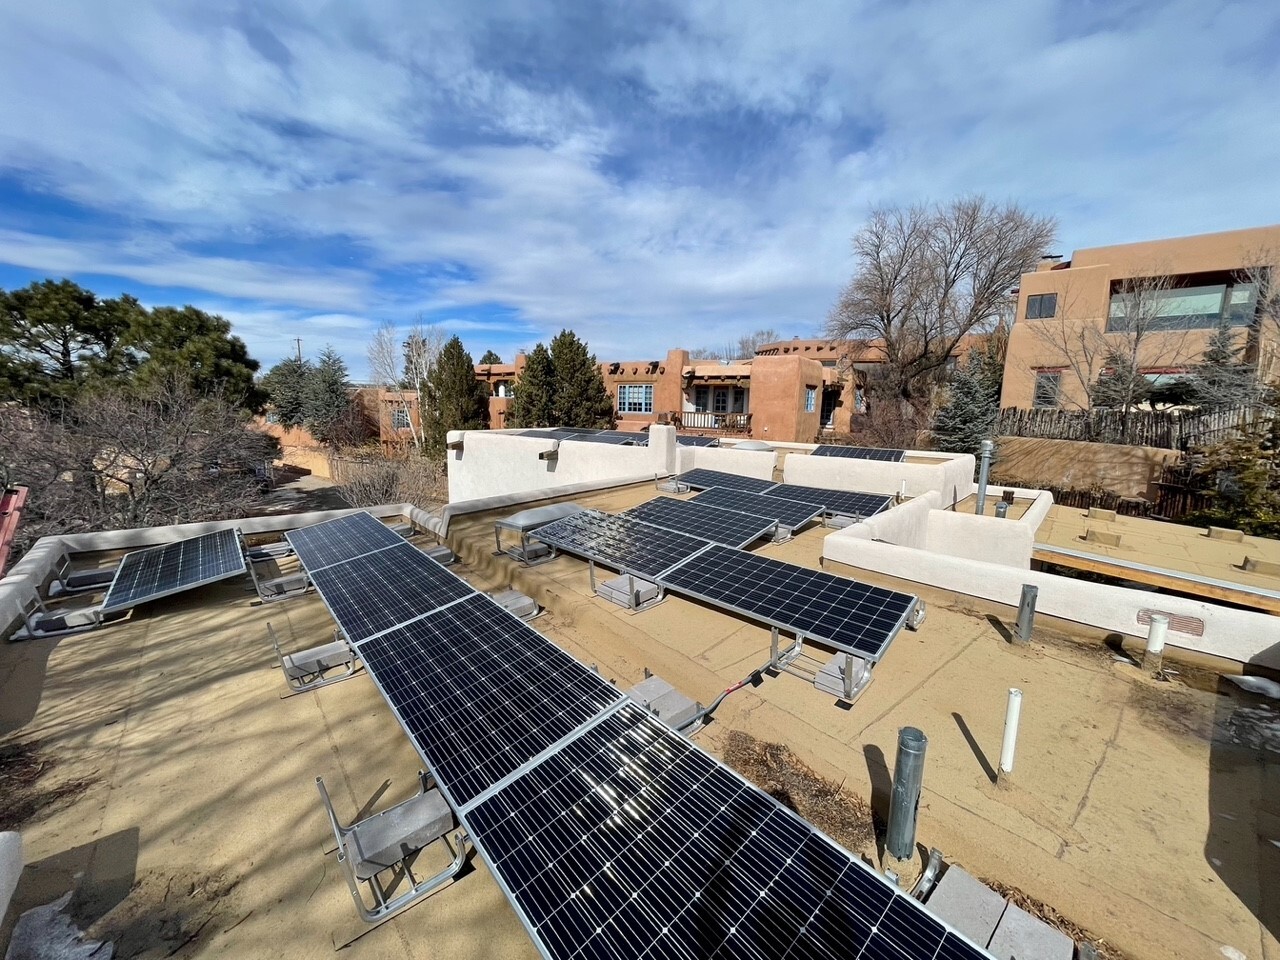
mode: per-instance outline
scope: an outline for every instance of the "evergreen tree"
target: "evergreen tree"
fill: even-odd
[[[303,418],[310,433],[320,442],[335,445],[345,439],[344,428],[349,421],[352,406],[351,393],[345,362],[331,346],[327,345],[305,382],[302,410]]]
[[[312,366],[306,359],[288,358],[277,363],[263,378],[261,385],[274,409],[280,424],[287,426],[300,426],[305,423],[308,393],[313,372]]]
[[[589,353],[587,347],[572,331],[565,329],[552,340],[550,354],[555,377],[554,407],[555,425],[567,427],[612,428],[615,424],[614,403],[604,384],[602,375],[595,356]]]
[[[488,427],[488,397],[485,385],[476,379],[474,363],[470,354],[466,352],[459,338],[455,335],[443,346],[429,382],[431,400],[424,427],[424,439],[427,456],[443,457],[448,431],[484,429]]]
[[[965,363],[953,372],[947,388],[947,401],[936,411],[933,429],[934,445],[940,451],[977,454],[981,440],[991,439],[994,435],[998,413],[1002,371],[998,361],[988,354],[974,350],[969,353]]]
[[[1262,395],[1254,367],[1242,362],[1243,346],[1237,345],[1235,333],[1227,317],[1223,317],[1207,343],[1201,363],[1193,371],[1189,384],[1191,400],[1203,410],[1220,410],[1257,403]]]
[[[1147,399],[1151,390],[1150,382],[1137,369],[1130,356],[1115,351],[1107,356],[1104,368],[1090,389],[1091,406],[1098,408],[1114,409],[1126,412]]]
[[[501,364],[502,362],[501,357],[491,349],[486,351],[484,355],[480,359],[478,364],[483,365]]]
[[[130,327],[127,345],[137,351],[142,359],[135,376],[138,386],[166,382],[177,375],[198,393],[220,392],[223,396],[250,409],[260,409],[266,399],[253,380],[260,363],[250,357],[243,341],[231,334],[231,324],[223,318],[188,305],[181,308],[159,307],[141,313]]]
[[[508,423],[514,427],[546,427],[555,425],[555,373],[550,353],[542,343],[538,343],[528,356],[522,373],[515,387],[515,393],[508,412]]]

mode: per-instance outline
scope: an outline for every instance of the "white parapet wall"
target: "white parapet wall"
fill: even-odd
[[[1189,618],[1201,624],[1200,635],[1169,627],[1168,645],[1246,663],[1280,669],[1280,617],[1226,607],[1209,602],[1096,583],[962,556],[955,556],[863,538],[850,533],[851,527],[825,537],[822,557],[829,560],[949,591],[1017,607],[1023,583],[1038,586],[1037,612],[1140,639],[1146,636],[1148,627],[1138,620],[1143,611]]]
[[[927,459],[931,462],[893,462],[840,457],[788,456],[784,462],[784,481],[789,483],[843,490],[888,494],[902,494],[913,499],[934,490],[942,495],[942,506],[948,506],[965,498],[974,492],[975,457],[967,454],[943,454],[927,451],[907,451],[908,458]]]
[[[557,487],[608,482],[627,483],[643,477],[667,476],[677,469],[675,430],[670,426],[654,425],[649,432],[649,446],[639,447],[571,440],[559,441],[498,431],[451,431],[448,436],[449,444],[461,443],[460,449],[450,449],[447,458],[449,503],[506,497],[530,491],[552,490]]]
[[[698,468],[712,470],[772,481],[777,461],[777,453],[772,451],[737,450],[733,448],[678,446],[679,473]]]

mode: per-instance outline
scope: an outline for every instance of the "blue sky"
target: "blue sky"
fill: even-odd
[[[150,304],[189,302],[225,315],[265,366],[291,351],[298,336],[310,354],[333,342],[362,377],[367,339],[380,321],[434,323],[460,335],[475,356],[492,347],[505,358],[570,326],[603,358],[656,358],[673,346],[716,345],[763,326],[787,335],[816,335],[851,268],[848,242],[872,206],[982,193],[1060,218],[1060,249],[1280,222],[1280,7],[1273,0],[1140,2],[1121,0],[834,0],[830,2],[470,2],[250,3],[50,1],[0,7],[0,285],[9,289],[46,276],[69,276],[105,296],[128,290]]]

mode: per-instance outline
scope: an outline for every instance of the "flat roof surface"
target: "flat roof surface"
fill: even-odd
[[[1271,591],[1280,591],[1280,576],[1245,571],[1242,566],[1246,556],[1280,564],[1280,540],[1246,536],[1239,542],[1210,539],[1206,528],[1119,515],[1115,521],[1089,519],[1086,510],[1055,504],[1036,532],[1036,543],[1092,554],[1098,557],[1145,565]],[[1120,545],[1116,547],[1084,539],[1089,530],[1120,535]]]
[[[829,564],[826,569],[921,593],[931,606],[921,630],[895,639],[866,693],[848,710],[795,675],[782,674],[730,695],[698,741],[718,754],[732,730],[785,745],[819,774],[885,809],[899,727],[919,726],[929,738],[918,838],[975,874],[1018,887],[1137,957],[1221,958],[1224,945],[1251,957],[1277,950],[1275,889],[1280,889],[1280,853],[1266,839],[1277,810],[1280,715],[1264,701],[1220,681],[1209,690],[1147,680],[1105,647],[1044,628],[1028,650],[1010,647],[1004,636],[1011,611]],[[23,908],[57,898],[83,870],[85,917],[106,915],[96,932],[126,929],[120,955],[329,957],[340,940],[361,929],[335,861],[313,778],[323,774],[342,818],[383,807],[413,791],[420,762],[367,675],[288,699],[264,630],[271,621],[288,650],[330,640],[333,624],[317,596],[253,607],[244,581],[234,580],[157,602],[117,627],[67,638],[0,645],[0,730],[35,739],[61,761],[52,778],[87,777],[84,793],[22,827],[29,868],[17,895]],[[493,520],[514,509],[456,519],[449,539],[464,561],[455,569],[482,590],[514,585],[548,609],[532,626],[626,689],[651,670],[704,704],[768,659],[768,629],[676,596],[638,615],[591,596],[586,562],[569,556],[530,569],[493,554]],[[534,957],[534,947],[478,856],[472,872],[350,946],[354,956]],[[1012,785],[996,787],[987,774],[998,759],[1007,688],[1025,692],[1018,757]],[[787,543],[756,547],[764,555],[817,567],[824,529],[816,526]],[[657,495],[648,485],[577,497],[581,504],[615,512]],[[874,843],[861,852],[877,863]]]

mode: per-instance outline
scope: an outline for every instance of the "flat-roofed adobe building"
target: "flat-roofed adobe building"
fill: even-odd
[[[1260,376],[1268,380],[1275,373],[1277,337],[1275,319],[1264,317],[1263,303],[1280,263],[1280,225],[1076,250],[1069,261],[1047,256],[1034,272],[1023,275],[1018,293],[1016,318],[1010,336],[1002,390],[1002,407],[1082,410],[1090,406],[1089,387],[1108,366],[1107,354],[1116,349],[1127,354],[1135,343],[1134,327],[1144,330],[1137,342],[1137,369],[1156,386],[1184,375],[1201,360],[1208,340],[1224,317],[1235,330],[1247,361],[1256,365]]]

